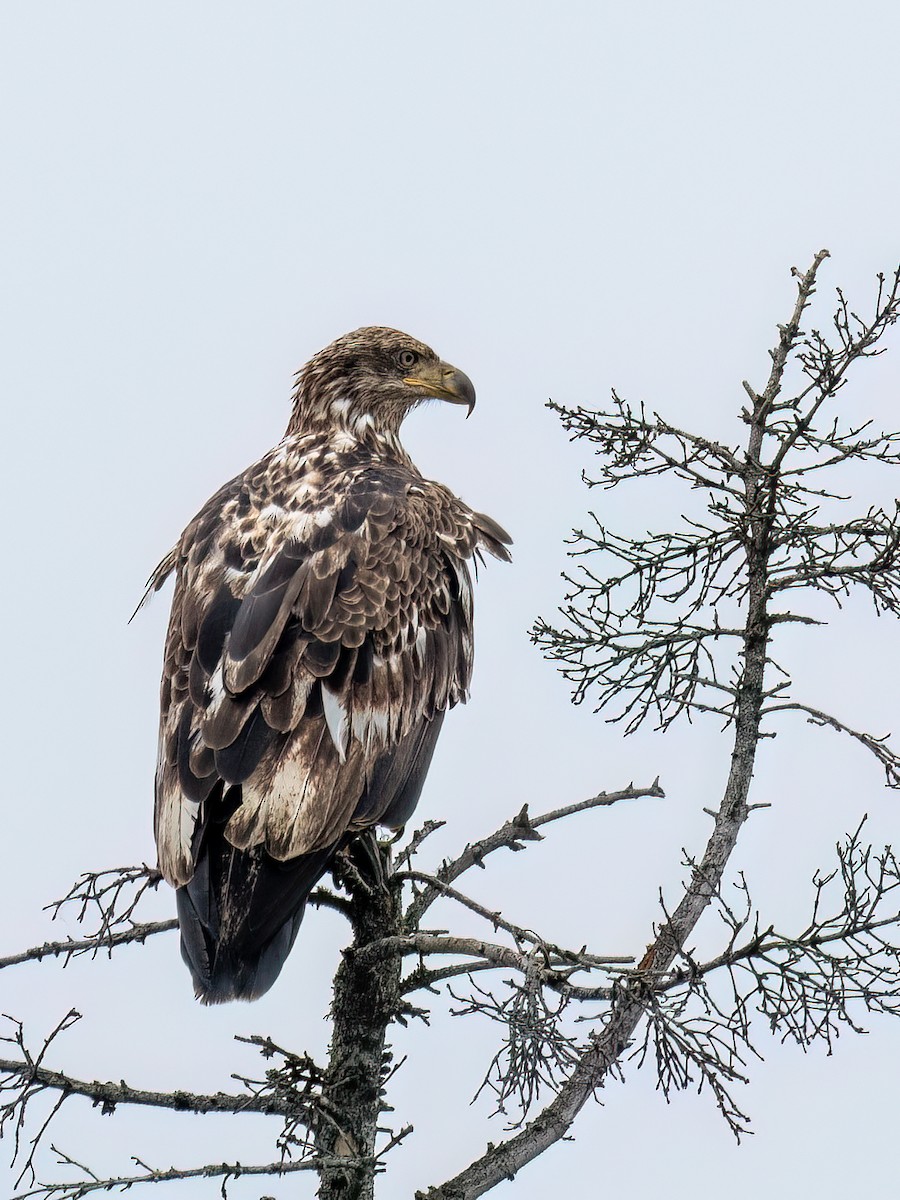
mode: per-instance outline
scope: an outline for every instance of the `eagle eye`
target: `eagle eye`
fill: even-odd
[[[420,357],[417,353],[410,350],[404,350],[399,353],[398,360],[401,367],[405,368],[409,368],[413,366],[418,362]]]

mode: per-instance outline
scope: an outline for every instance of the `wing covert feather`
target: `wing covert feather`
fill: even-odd
[[[276,860],[321,850],[354,828],[380,821],[412,777],[420,789],[442,713],[467,697],[472,660],[471,581],[467,561],[482,547],[503,557],[508,536],[489,518],[474,513],[442,486],[425,482],[411,466],[357,468],[327,483],[312,448],[293,460],[291,488],[285,487],[274,454],[217,493],[187,529],[171,563],[177,571],[163,682],[156,822],[162,872],[178,886],[190,879],[198,849],[193,833],[205,805],[221,803],[221,780],[239,800],[224,829],[227,840],[240,850],[263,844]]]

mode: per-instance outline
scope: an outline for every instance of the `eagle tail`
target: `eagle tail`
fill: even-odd
[[[276,980],[297,936],[308,895],[324,873],[337,849],[333,846],[283,862],[274,859],[260,846],[247,851],[235,849],[218,830],[216,836],[207,839],[192,880],[177,891],[177,906],[181,935],[181,952],[193,978],[196,996],[205,1004],[216,1004],[238,999],[253,1000],[264,994]]]

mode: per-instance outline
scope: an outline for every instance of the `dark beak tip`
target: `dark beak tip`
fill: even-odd
[[[471,414],[476,404],[476,394],[474,386],[469,377],[459,369],[443,363],[442,375],[443,391],[444,398],[451,399],[453,403],[467,406],[467,419]]]
[[[474,386],[468,376],[461,372],[456,372],[456,378],[457,388],[462,400],[467,405],[467,420],[474,409],[476,402],[476,395]]]

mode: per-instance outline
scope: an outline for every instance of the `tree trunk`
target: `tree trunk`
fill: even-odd
[[[349,1158],[347,1167],[327,1167],[320,1170],[319,1200],[373,1200],[375,1167],[374,1154],[380,1115],[384,1109],[384,1083],[390,1068],[391,1053],[386,1045],[387,1026],[397,1012],[400,996],[401,956],[389,955],[363,960],[355,953],[367,944],[401,933],[400,885],[390,879],[367,886],[358,877],[352,890],[351,915],[354,938],[336,974],[332,1011],[333,1031],[321,1101],[322,1117],[315,1139],[320,1154]]]

